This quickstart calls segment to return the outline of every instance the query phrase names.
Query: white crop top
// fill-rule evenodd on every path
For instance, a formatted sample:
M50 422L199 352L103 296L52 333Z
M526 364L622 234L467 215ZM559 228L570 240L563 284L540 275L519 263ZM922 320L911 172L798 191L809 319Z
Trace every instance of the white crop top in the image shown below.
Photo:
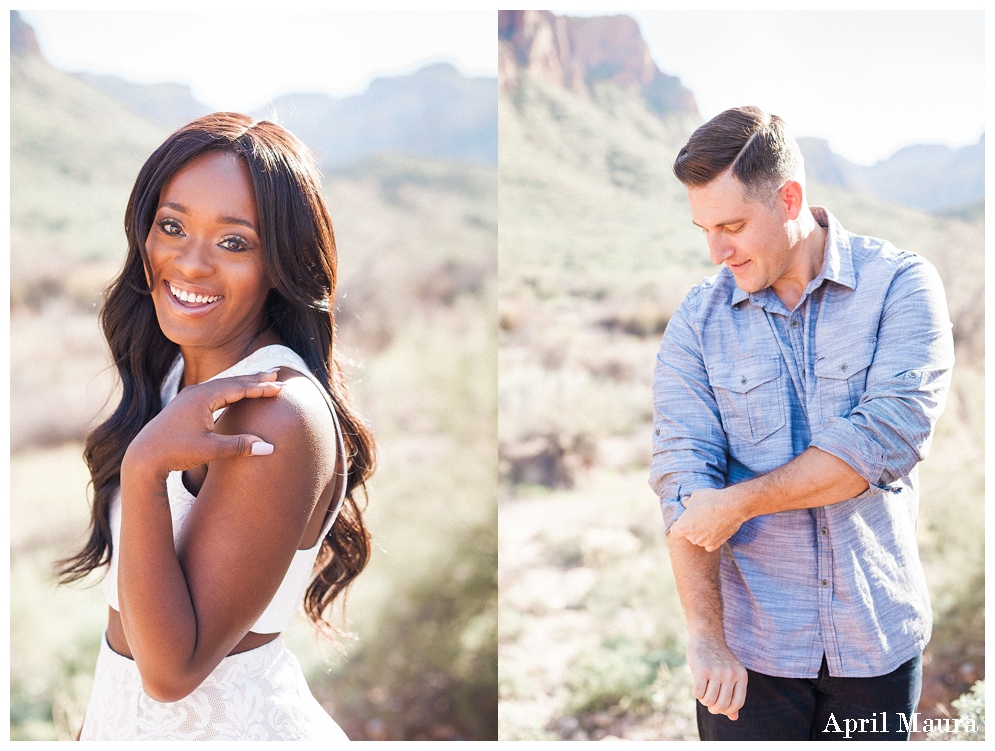
M315 546L305 550L297 550L280 586L264 612L249 631L264 634L281 632L290 626L302 603L322 541L336 519L345 497L346 478L342 476L338 496ZM343 470L346 466L345 447L337 415L327 393L299 355L283 345L271 345L262 348L210 379L259 373L277 367L287 367L311 379L325 398L335 423L338 458L335 466ZM120 548L121 508L119 488L111 500L109 514L112 542L112 556L103 583L103 589L108 605L120 611L117 584L117 552ZM182 472L173 471L167 477L167 489L172 521L174 544L178 538L184 523L196 500L183 484ZM179 356L164 381L161 390L163 408L177 394L184 367L182 356ZM223 413L222 409L214 413L215 420Z

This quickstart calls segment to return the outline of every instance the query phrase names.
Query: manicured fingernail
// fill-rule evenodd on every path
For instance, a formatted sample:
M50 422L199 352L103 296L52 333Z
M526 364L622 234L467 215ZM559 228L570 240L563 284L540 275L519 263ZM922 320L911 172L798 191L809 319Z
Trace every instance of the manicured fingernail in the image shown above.
M274 451L274 445L261 441L257 441L252 444L251 449L251 455L271 455Z

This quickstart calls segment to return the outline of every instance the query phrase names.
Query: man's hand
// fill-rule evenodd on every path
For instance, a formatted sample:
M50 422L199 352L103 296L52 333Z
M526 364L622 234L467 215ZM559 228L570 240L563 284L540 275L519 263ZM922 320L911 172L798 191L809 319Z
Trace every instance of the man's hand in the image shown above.
M682 537L709 552L715 551L733 535L748 518L743 516L733 496L735 485L721 490L711 489L702 489L694 491L691 496L684 501L685 510L678 520L672 525L669 534Z
M734 721L738 719L738 712L745 702L747 686L747 671L728 648L721 637L689 634L687 653L687 661L693 676L692 694L713 714L722 714Z

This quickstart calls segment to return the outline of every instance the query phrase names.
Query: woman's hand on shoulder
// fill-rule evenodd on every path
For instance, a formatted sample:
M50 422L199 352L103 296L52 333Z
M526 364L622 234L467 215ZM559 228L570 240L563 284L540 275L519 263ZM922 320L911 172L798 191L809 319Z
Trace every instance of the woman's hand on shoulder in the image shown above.
M205 383L180 403L172 415L164 414L161 431L150 432L152 438L182 441L186 446L177 469L203 462L209 453L208 473L174 543L168 522L151 525L141 519L170 513L152 501L147 474L122 474L122 542L119 577L123 621L128 640L146 686L170 702L191 692L245 636L273 598L311 522L327 505L329 483L334 480L336 435L335 423L318 389L310 380L286 369L277 376L285 379L283 387L273 390L274 381L249 378ZM276 446L272 454L254 456L244 448L247 440L259 436ZM177 466L172 453L153 454L160 466ZM242 452L216 446L238 436ZM227 404L232 404L214 425L212 411ZM128 484L139 501L129 506ZM126 537L138 542L127 552ZM175 555L176 570L171 570L168 557ZM271 395L275 398L245 398Z
M272 455L256 456L235 455L213 461L176 545L198 618L198 637L206 644L221 644L218 654L225 653L243 637L273 597L301 543L312 514L324 511L316 508L334 474L336 436L330 411L314 385L307 379L284 370L284 387L277 398L244 400L228 409L215 426L217 435L262 435L276 446Z
M191 469L222 458L272 454L274 445L254 434L223 434L215 431L214 412L247 399L257 399L276 396L282 391L283 383L277 380L277 371L251 375L223 378L184 388L134 439L127 450L122 468L137 466L163 479L170 471Z

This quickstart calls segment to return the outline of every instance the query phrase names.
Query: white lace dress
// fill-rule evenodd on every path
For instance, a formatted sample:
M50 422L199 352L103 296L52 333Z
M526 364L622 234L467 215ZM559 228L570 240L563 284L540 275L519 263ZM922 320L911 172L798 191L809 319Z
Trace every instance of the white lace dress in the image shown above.
M226 657L196 690L180 701L165 703L153 700L143 690L136 662L113 651L103 636L80 740L285 740L348 741L345 734L311 694L298 661L279 638L256 649ZM264 347L216 377L256 373L281 365L310 376L305 364L294 352L282 346ZM182 482L168 482L170 506L186 506L190 499L181 497ZM172 370L163 388L164 402L177 392L170 378L178 382L182 364ZM112 566L114 576L110 586L116 596L116 567ZM299 599L290 614L300 605ZM174 526L181 520L174 517Z
M134 661L111 650L104 637L101 645L90 700L80 740L296 740L347 741L345 734L311 694L297 660L279 638L261 647L225 658L196 690L178 702L162 703L151 699L143 690L140 676Z

